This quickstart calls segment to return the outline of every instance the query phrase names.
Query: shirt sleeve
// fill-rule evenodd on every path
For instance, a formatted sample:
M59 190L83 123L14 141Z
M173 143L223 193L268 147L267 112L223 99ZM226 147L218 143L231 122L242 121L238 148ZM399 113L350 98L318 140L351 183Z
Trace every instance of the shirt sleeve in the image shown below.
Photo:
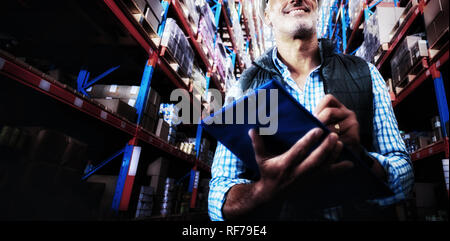
M211 169L211 180L209 185L208 206L208 211L211 221L224 221L222 211L223 205L226 199L226 196L231 187L237 184L251 183L251 181L242 177L246 169L243 162L233 154L230 150L225 147L222 143L218 142ZM238 85L240 83L235 83L231 89L229 90L225 99L225 105L242 96L243 94Z
M224 220L222 212L222 208L226 198L227 193L231 187L237 184L251 183L250 180L240 177L245 171L244 163L219 142L218 143L211 170L212 178L210 182L210 189L208 199L208 209L209 215L212 221L222 221Z
M374 152L368 152L371 156L378 160L386 172L388 179L387 184L395 194L391 197L371 201L383 206L390 205L405 199L411 194L414 181L414 176L410 158L400 134L397 121L392 107L391 100L387 87L383 78L375 66L369 63L372 78L374 99L374 137L373 144L375 148Z

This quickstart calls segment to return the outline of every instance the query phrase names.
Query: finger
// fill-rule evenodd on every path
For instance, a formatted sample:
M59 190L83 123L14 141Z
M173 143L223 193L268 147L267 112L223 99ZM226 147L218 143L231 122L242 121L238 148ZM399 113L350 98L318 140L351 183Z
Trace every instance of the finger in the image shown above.
M319 167L318 174L327 174L330 172L330 168L335 162L339 157L342 151L344 144L340 141L338 140L328 156L326 161Z
M252 141L253 148L255 153L255 157L257 161L258 160L265 159L267 156L265 150L264 143L262 138L259 134L255 129L250 129L248 133Z
M330 166L330 170L329 173L334 176L338 176L344 174L350 170L354 167L354 163L350 161L346 160L341 162L333 164Z
M321 136L322 136L323 132L324 131L319 128L315 128L311 130L304 136L293 145L288 151L284 153L283 160L287 161L286 162L285 165L291 165L296 164L299 160L303 160L304 157L311 147L319 141Z
M341 153L344 145L341 141L337 141L333 151L331 153L328 158L328 162L334 163L337 160Z
M313 112L315 116L317 114L315 113L320 113L321 111L327 107L334 107L339 108L344 105L336 99L333 95L329 94L328 94L324 96L324 97L319 103Z
M318 170L320 166L324 164L328 158L328 157L331 153L333 151L338 139L338 136L334 133L329 134L326 139L297 167L295 171L295 175L297 176L311 172L315 170Z
M346 119L349 115L349 114L345 109L341 108L333 108L329 107L331 108L326 108L321 111L322 112L317 113L316 118L320 121L325 125L335 124L336 122L340 122Z

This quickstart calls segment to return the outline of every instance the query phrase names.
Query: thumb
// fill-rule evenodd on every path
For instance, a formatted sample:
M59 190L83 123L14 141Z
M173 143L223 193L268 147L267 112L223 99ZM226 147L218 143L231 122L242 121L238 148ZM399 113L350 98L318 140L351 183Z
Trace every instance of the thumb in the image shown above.
M252 141L253 148L255 153L255 158L257 161L263 159L265 159L267 155L266 154L264 144L264 142L262 138L259 134L255 129L250 129L248 133Z

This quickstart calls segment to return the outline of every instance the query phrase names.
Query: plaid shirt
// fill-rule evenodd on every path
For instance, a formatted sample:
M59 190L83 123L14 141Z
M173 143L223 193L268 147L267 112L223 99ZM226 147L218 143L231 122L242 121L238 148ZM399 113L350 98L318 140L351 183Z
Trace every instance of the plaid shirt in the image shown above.
M388 198L368 201L382 206L391 205L406 198L412 190L414 179L413 172L410 162L410 158L407 152L399 132L397 122L392 108L390 96L388 92L383 78L375 66L369 63L373 86L374 102L374 128L373 143L375 148L375 152L369 152L384 168L388 177L388 185L395 194L394 196ZM212 178L210 182L210 191L208 201L209 217L214 221L223 221L222 209L228 190L236 184L251 183L252 181L240 177L245 171L245 167L242 161L237 158L234 154L219 142L216 151L213 163L211 170L212 174ZM313 70L307 78L304 87L302 91L291 77L288 67L277 58L277 49L273 48L273 62L282 75L285 82L285 87L290 94L301 104L308 110L312 112L325 95L323 83L319 74L319 67ZM324 210L324 217L330 220L338 220L341 212L339 207ZM239 98L242 93L238 93L237 88L228 92L229 97Z

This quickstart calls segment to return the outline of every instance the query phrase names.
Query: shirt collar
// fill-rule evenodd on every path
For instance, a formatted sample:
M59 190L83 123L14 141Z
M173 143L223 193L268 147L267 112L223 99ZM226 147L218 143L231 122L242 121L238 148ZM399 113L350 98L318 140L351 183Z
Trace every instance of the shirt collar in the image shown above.
M275 46L272 51L272 58L273 62L277 69L282 75L284 78L289 77L291 77L287 66L278 58L277 53L277 47ZM313 74L314 72L318 71L321 66L322 65L319 65L311 71L309 75Z

